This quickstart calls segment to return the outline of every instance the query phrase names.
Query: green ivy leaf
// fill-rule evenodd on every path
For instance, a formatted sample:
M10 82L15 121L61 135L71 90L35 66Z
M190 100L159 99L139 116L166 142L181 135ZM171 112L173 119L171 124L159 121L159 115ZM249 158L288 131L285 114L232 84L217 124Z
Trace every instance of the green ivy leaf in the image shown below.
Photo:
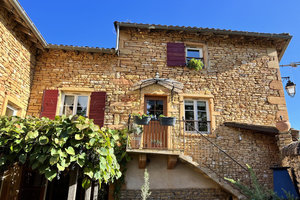
M65 151L70 155L75 155L75 149L74 151L73 147L69 146L68 148L65 148Z
M40 163L44 163L44 162L47 158L49 156L45 155L40 155L42 156L38 156L38 160Z
M37 138L39 134L38 131L29 131L26 136L25 138L25 142L26 141L30 139L34 139Z
M56 177L57 173L55 170L49 170L45 172L45 175L48 180L51 181Z
M52 165L56 164L59 160L59 156L55 155L51 157L49 161L50 165Z
M48 137L46 136L41 136L39 139L39 143L42 145L46 145L49 141Z
M91 183L90 179L86 178L84 178L82 182L82 186L84 189L88 189L90 187Z
M19 161L23 164L26 162L27 154L24 154L24 153L19 156Z
M93 146L95 144L96 140L95 138L91 138L89 142L90 145Z
M94 173L94 178L97 180L101 179L101 172L100 171L96 171L98 172Z
M76 124L76 129L77 127L79 131L83 130L89 127L89 125L87 124Z
M58 163L56 165L59 171L64 171L65 169L66 168Z
M90 168L85 167L84 170L84 174L90 177L90 178L94 178L93 177L94 174L92 169Z
M85 161L84 159L79 159L78 158L77 163L82 169L83 165L84 167Z
M84 138L84 134L82 133L80 134L75 134L75 140L82 140Z

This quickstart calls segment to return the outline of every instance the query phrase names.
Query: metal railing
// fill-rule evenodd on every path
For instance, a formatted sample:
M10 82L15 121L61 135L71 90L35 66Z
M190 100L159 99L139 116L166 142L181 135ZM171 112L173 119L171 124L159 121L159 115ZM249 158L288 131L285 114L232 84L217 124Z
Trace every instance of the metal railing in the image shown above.
M228 153L224 150L211 138L204 134L200 131L195 129L191 124L184 120L185 130L193 129L197 133L201 136L200 137L188 139L185 139L185 143L184 154L190 156L196 162L202 166L214 172L220 179L224 180L225 177L231 179L238 180L242 183L248 185L250 184L250 175L246 165L242 164L234 158Z
M183 124L182 122L177 120L174 126L166 126L160 125L160 121L156 119L152 119L148 125L139 125L135 124L133 120L129 118L128 125L129 133L128 138L127 149L131 150L138 149L158 150L175 151L182 151L182 153L184 149Z

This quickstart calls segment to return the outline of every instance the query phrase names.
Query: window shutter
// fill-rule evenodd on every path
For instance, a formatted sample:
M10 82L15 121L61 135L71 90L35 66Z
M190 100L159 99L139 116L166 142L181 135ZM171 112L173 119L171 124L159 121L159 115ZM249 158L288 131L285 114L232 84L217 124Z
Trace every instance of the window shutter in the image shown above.
M167 43L167 66L184 66L186 65L185 54L185 48L184 43Z
M106 92L92 92L91 97L90 104L90 108L89 117L90 119L94 119L94 123L100 126L101 127L103 126L104 122L105 105L106 101Z
M57 103L58 97L58 90L44 90L42 106L41 113L40 117L47 117L51 119L54 119L56 114Z

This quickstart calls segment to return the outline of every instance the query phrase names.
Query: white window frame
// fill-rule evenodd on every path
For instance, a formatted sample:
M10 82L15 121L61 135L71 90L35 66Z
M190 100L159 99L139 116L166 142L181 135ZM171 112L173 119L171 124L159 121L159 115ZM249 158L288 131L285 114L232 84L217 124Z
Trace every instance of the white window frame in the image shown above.
M84 96L88 98L87 103L87 107L86 116L84 117L88 117L89 115L90 97L91 96L87 94L73 93L62 93L61 103L60 108L60 113L58 114L63 115L64 104L65 100L65 96L74 96L74 101L73 112L72 114L73 116L76 115L77 109L78 100L78 96Z
M185 109L185 101L193 101L194 107L194 119L196 121L195 119L199 119L198 118L197 101L201 101L206 103L206 108L207 124L207 131L199 131L200 133L205 134L210 134L211 132L211 125L209 109L209 102L207 100L199 99L184 99L184 106L183 104L184 112L184 117L186 121L185 112L186 114ZM197 131L187 131L185 127L184 126L184 131L190 133L197 133ZM193 127L197 129L195 130L198 130L198 125L199 124L195 123L195 127Z
M18 112L19 109L15 107L10 104L7 104L6 108L7 106L6 110L8 108L12 110L13 111L13 115L11 116L17 116ZM5 110L5 112L6 112L6 111Z
M198 50L199 51L199 55L200 57L199 58L203 60L204 60L203 53L203 48L198 48L186 47L185 50L186 56L185 54L186 61L187 63L188 51L189 50Z

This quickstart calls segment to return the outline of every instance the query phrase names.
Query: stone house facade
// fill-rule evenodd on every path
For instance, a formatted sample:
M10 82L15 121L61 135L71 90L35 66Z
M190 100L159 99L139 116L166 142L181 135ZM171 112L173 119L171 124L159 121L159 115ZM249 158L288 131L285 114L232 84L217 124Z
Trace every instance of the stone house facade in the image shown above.
M281 148L292 142L290 134L281 135L274 127L280 116L288 121L288 116L279 67L279 62L291 38L289 34L272 34L210 29L115 22L117 34L117 49L110 49L54 45L47 44L32 24L28 23L28 17L20 12L20 6L15 0L1 1L0 14L0 82L0 113L4 115L10 112L20 116L52 117L63 114L82 114L94 119L96 124L114 129L126 128L132 121L128 120L132 113L147 113L157 115L161 114L177 117L177 124L173 127L161 127L154 119L149 126L142 127L144 132L138 147L128 146L128 150L133 158L129 165L125 176L126 182L121 193L121 199L139 199L140 188L143 182L143 170L146 166L150 175L150 187L152 191L151 199L228 199L244 197L239 191L222 178L226 177L248 181L249 177L245 168L245 164L251 165L264 185L272 189L273 174L269 167L282 165ZM204 64L204 69L197 71L186 67L186 60L190 57L201 59Z

